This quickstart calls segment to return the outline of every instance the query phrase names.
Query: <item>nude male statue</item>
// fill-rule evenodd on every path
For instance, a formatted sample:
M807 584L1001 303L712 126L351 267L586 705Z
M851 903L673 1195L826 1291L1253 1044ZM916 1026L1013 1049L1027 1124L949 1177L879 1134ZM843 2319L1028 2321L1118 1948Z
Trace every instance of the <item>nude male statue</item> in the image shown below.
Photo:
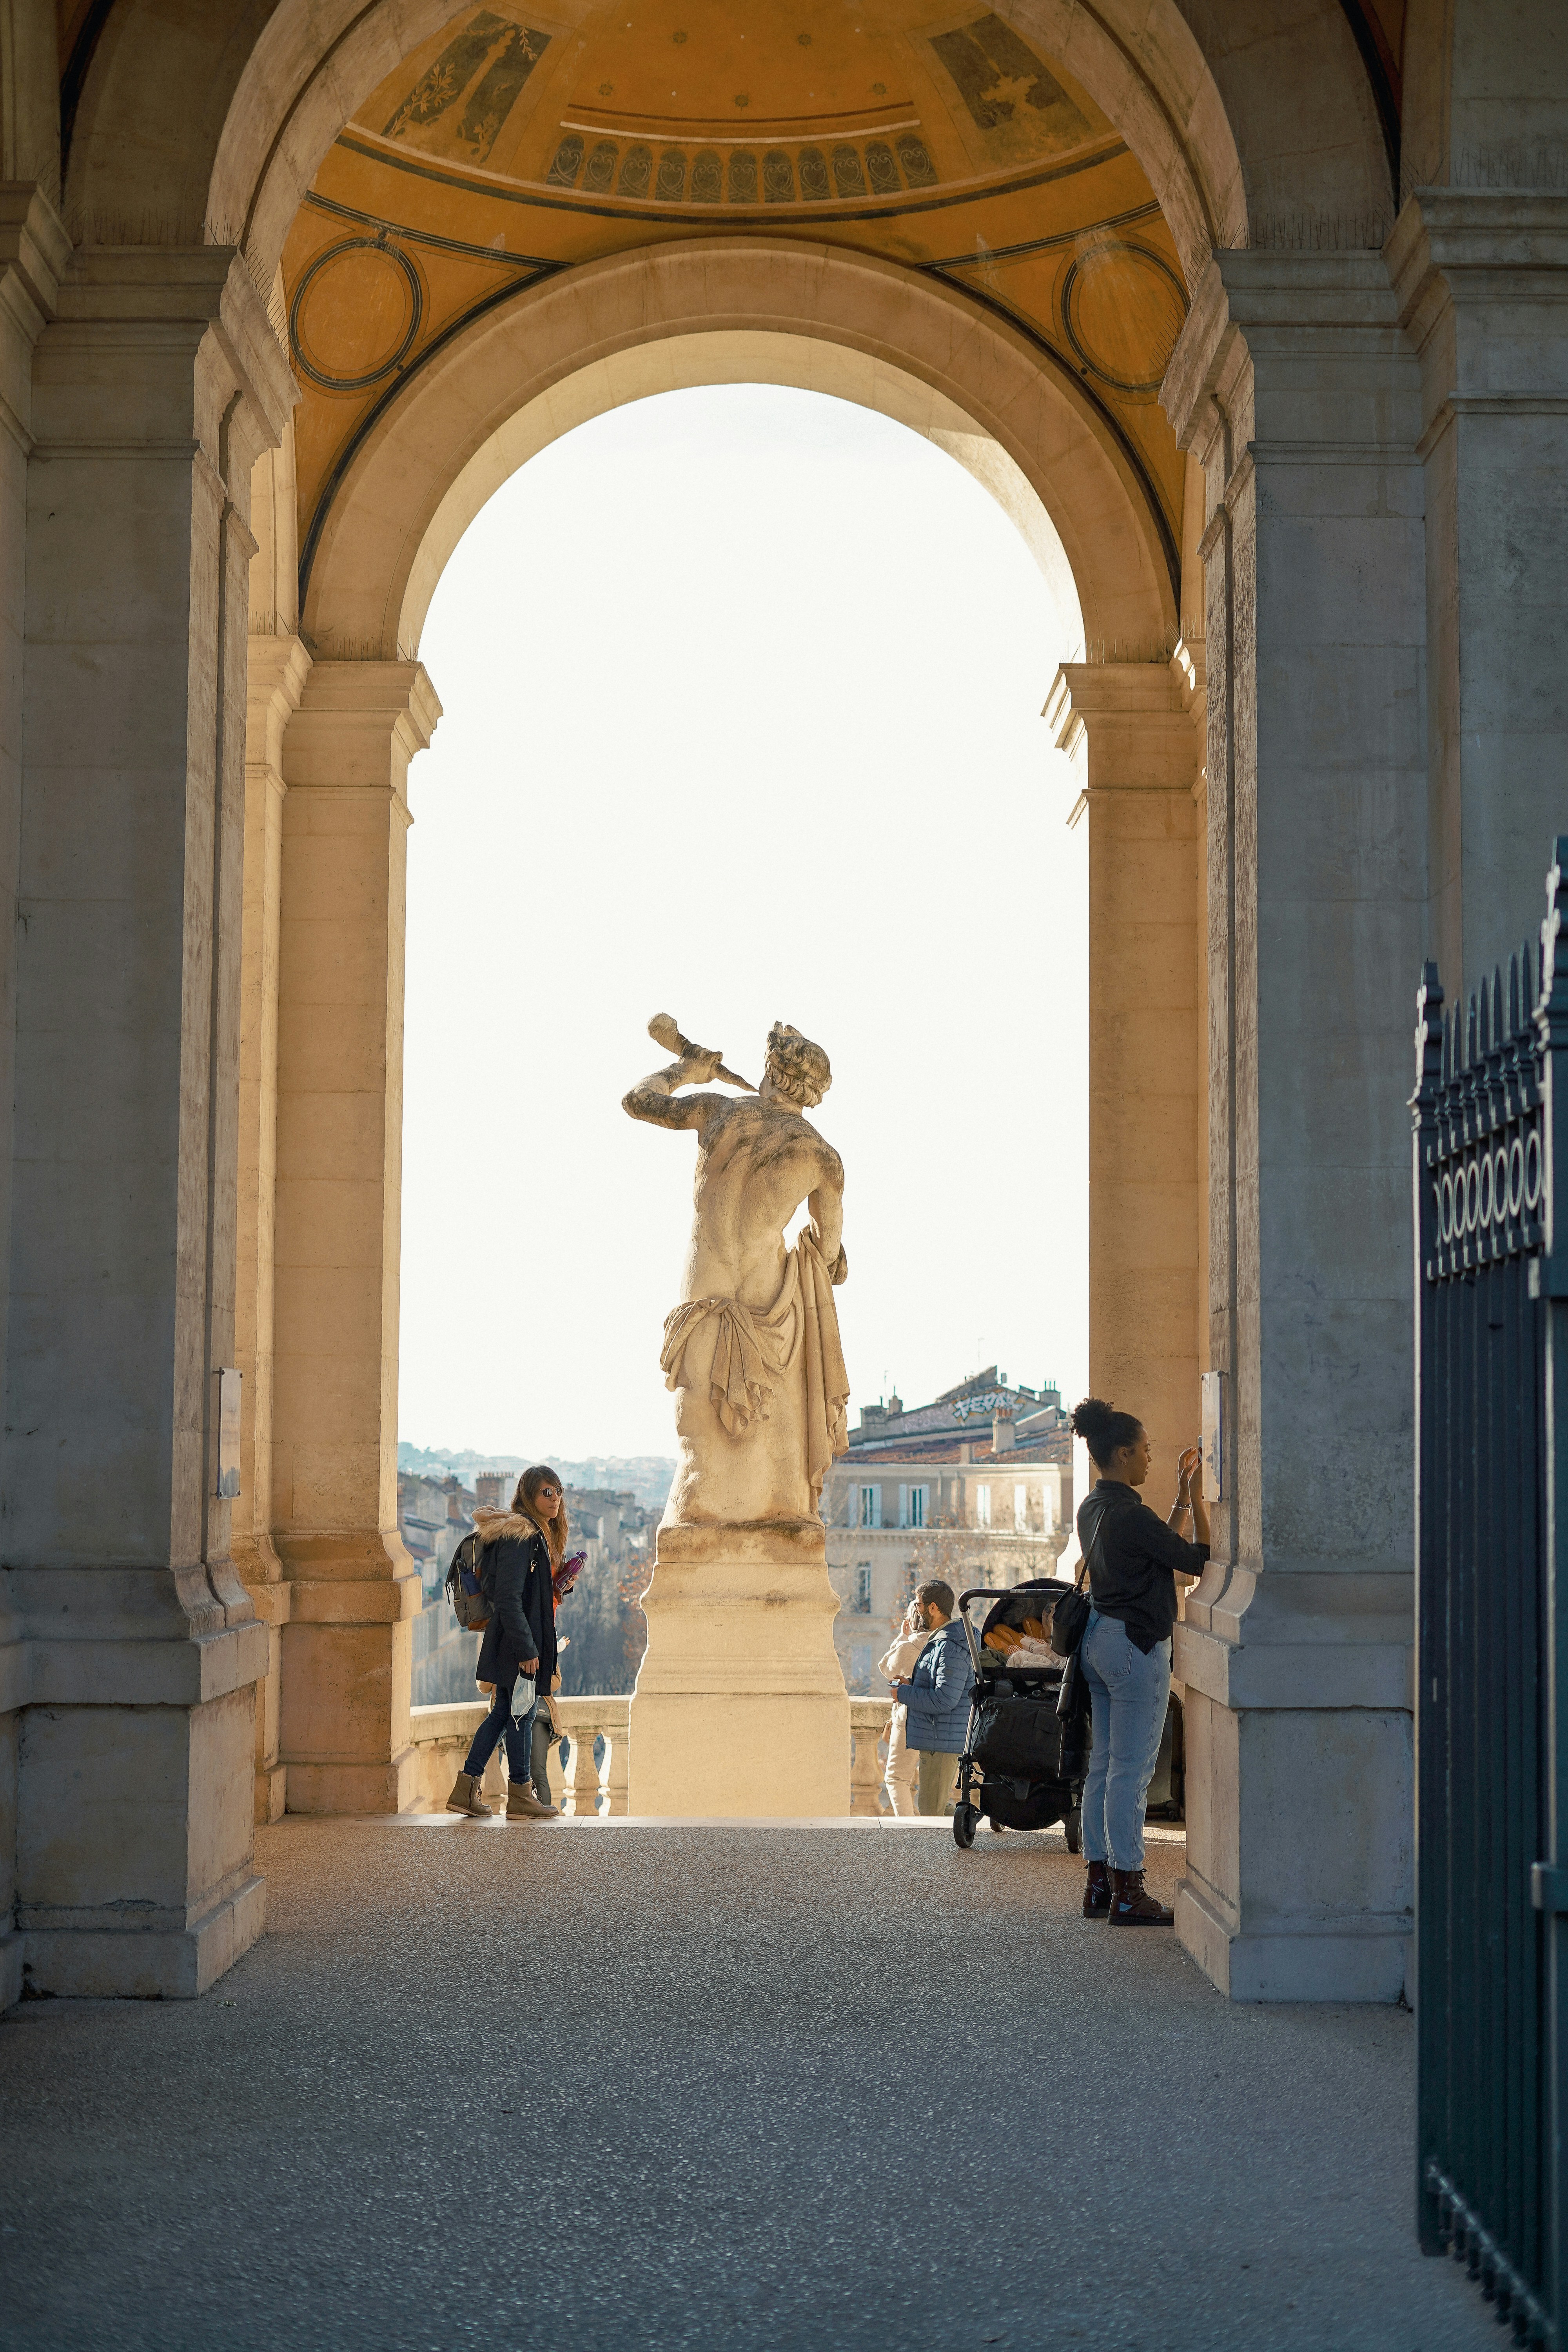
M661 1367L676 1397L681 1455L664 1524L751 1523L816 1517L824 1476L833 1458L847 1450L846 1415L848 1390L831 1287L847 1277L842 1234L843 1167L837 1154L804 1118L832 1083L827 1055L793 1027L776 1023L770 1032L762 1087L737 1098L716 1093L678 1096L680 1087L708 1085L717 1075L740 1087L715 1051L691 1045L662 1015L649 1028L681 1049L678 1059L629 1091L622 1106L636 1119L698 1132L693 1223L679 1304L667 1319ZM783 1231L804 1199L812 1221L786 1253Z

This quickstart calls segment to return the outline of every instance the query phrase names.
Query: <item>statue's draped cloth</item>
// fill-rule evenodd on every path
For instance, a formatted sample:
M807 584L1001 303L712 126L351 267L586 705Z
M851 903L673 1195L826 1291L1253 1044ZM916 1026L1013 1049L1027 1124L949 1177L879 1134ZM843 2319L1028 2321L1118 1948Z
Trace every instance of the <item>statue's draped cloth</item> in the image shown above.
M815 1508L831 1460L847 1451L847 1410L849 1390L829 1271L811 1234L804 1231L785 1260L784 1278L774 1304L764 1315L729 1297L684 1301L667 1318L660 1363L668 1391L691 1385L683 1376L686 1348L699 1327L711 1318L717 1325L708 1391L722 1426L731 1436L742 1438L754 1421L768 1419L767 1402L778 1384L804 1370L805 1468Z

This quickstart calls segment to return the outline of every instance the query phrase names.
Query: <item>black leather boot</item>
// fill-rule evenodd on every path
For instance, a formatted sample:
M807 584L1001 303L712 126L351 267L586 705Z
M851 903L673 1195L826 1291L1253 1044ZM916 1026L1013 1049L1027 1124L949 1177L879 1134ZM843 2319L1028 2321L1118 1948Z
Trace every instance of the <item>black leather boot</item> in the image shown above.
M1082 1908L1083 1917L1090 1919L1104 1919L1110 1912L1111 1901L1111 1889L1106 1862L1090 1860L1087 1864L1087 1879Z
M1173 1926L1173 1912L1147 1892L1144 1884L1144 1872L1141 1869L1136 1871L1111 1871L1111 1899L1108 1916L1110 1924L1133 1926Z

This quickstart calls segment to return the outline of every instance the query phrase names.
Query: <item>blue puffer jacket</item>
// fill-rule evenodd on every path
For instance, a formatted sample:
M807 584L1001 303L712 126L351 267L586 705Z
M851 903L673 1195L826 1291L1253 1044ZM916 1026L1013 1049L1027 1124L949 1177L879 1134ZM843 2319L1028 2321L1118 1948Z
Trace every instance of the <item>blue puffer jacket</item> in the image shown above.
M957 1621L951 1621L927 1643L909 1680L898 1685L896 1696L908 1707L906 1740L908 1748L957 1754L963 1750L967 1733L973 1674L964 1633Z

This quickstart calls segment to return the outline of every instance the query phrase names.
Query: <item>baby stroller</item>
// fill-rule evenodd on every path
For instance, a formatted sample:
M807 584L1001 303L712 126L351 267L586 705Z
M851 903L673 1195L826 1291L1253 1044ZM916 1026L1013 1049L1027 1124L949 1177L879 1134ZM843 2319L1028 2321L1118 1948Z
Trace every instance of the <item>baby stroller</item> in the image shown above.
M1032 1830L1063 1824L1069 1852L1079 1852L1079 1809L1089 1746L1087 1709L1065 1720L1056 1712L1066 1662L1017 1652L1012 1661L986 1643L985 1636L1005 1626L1021 1634L1030 1620L1041 1623L1048 1634L1050 1612L1073 1588L1066 1581L1042 1578L1001 1593L984 1588L964 1591L957 1604L975 1675L967 1744L959 1765L959 1798L953 1816L953 1837L962 1850L970 1849L982 1815L996 1829ZM991 1604L977 1634L969 1606L975 1601Z

